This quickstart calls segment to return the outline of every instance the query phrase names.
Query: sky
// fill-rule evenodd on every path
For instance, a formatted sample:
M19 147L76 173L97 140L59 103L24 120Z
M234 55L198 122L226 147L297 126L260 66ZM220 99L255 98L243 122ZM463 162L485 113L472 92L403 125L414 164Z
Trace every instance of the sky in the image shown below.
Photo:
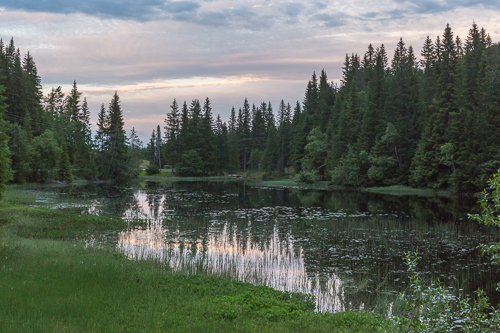
M401 37L407 45L412 45L418 55L427 36L435 39L449 23L454 33L464 39L474 21L489 32L494 42L500 41L500 0L384 0L304 1L242 0L189 0L183 1L149 0L0 0L0 37L8 42L12 36L23 54L28 51L34 56L45 94L58 85L68 92L74 80L89 102L94 122L101 103L108 104L115 90L120 95L127 131L134 127L145 142L156 125L162 126L174 97L179 102L210 98L215 116L220 113L222 120L227 120L232 106L238 109L246 97L251 103L271 102L275 111L281 99L294 105L297 100L302 101L307 83L314 71L325 70L330 81L337 83L341 77L341 69L346 53L364 54L370 42L375 46L384 44L390 56Z

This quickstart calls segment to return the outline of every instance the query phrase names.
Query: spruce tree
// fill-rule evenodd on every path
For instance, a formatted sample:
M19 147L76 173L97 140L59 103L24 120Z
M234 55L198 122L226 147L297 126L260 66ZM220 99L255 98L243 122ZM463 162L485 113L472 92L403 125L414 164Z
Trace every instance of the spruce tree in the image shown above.
M98 115L97 127L97 132L96 132L94 144L97 150L100 154L102 160L102 153L107 149L110 121L108 112L106 111L104 103L102 103Z
M180 163L182 155L188 150L188 144L190 129L189 112L186 101L184 101L183 106L181 112L181 117L179 133L178 142L178 155L179 159L178 163Z
M131 178L136 171L134 168L135 166L131 165L128 160L128 153L127 141L124 129L123 113L121 107L120 100L116 91L109 104L108 114L109 118L108 135L106 145L107 146L105 167L102 171L102 176L117 183L121 183Z
M165 120L165 139L166 143L165 148L166 162L172 166L172 171L175 172L175 165L179 162L180 158L179 140L180 122L181 120L177 101L174 99L170 107L171 111L167 114L167 118Z
M214 123L212 115L212 110L211 103L208 97L204 100L203 111L203 117L201 126L201 130L202 140L199 144L200 144L200 155L205 163L205 172L210 173L214 172L218 172L216 165L216 159L213 153L215 146L215 138L213 133Z
M71 169L71 165L67 151L66 147L64 146L63 145L62 154L60 159L59 172L59 179L66 182L70 183L71 182L73 178Z
M327 130L326 129L334 102L335 96L335 92L332 86L328 82L327 76L324 68L321 72L319 81L318 96L318 102L317 113L314 118L314 127L320 126L323 132Z
M7 134L7 124L4 120L3 117L6 107L4 102L5 98L2 94L5 92L5 88L0 84L0 200L2 197L2 195L6 188L5 185L10 179L10 153L8 145L9 136L8 138Z

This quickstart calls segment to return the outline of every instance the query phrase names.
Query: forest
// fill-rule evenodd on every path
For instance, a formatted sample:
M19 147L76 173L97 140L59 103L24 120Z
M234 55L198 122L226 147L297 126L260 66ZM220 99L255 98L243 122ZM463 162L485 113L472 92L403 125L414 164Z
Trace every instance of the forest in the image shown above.
M448 189L463 193L477 192L485 186L489 178L500 167L500 44L493 43L489 34L474 23L464 40L454 34L449 24L435 39L426 38L418 59L413 48L400 39L390 61L384 44L377 47L370 45L364 55L346 55L340 84L330 83L324 69L319 75L313 74L306 87L304 99L291 104L282 100L274 111L270 102L251 104L246 98L238 109L233 107L227 122L213 115L210 99L179 103L175 98L166 114L165 123L154 128L150 140L144 148L134 129L126 134L119 96L115 93L108 105L102 105L98 114L97 131L92 133L87 102L74 81L72 90L65 95L59 86L44 97L34 60L29 51L23 58L11 39L9 45L0 44L0 184L15 182L81 179L123 181L138 176L140 160L147 159L158 168L169 164L178 176L203 176L254 172L266 178L292 177L301 182L329 181L333 184L351 187L406 185L418 188Z

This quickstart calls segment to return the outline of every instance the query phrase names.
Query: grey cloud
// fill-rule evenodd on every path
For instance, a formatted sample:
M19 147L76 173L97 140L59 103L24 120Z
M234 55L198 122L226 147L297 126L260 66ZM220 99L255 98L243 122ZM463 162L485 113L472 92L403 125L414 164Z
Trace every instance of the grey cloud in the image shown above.
M361 15L362 17L369 18L374 18L378 16L380 14L377 12L367 12L369 13L365 13Z
M288 16L292 17L296 17L301 13L304 8L304 5L300 3L295 3L291 2L293 3L288 3L283 6L282 5L281 11Z
M129 19L141 21L147 21L160 18L170 13L173 14L185 12L191 12L197 10L200 6L197 2L191 1L169 1L165 2L160 0L92 0L76 1L54 0L49 1L33 0L0 0L0 7L12 10L23 10L29 12L45 12L66 14L81 13L91 15L124 19Z
M314 1L314 5L319 9L322 10L326 9L328 5L325 2L321 1Z
M175 1L177 2L172 2L168 3L165 5L165 9L167 12L174 13L192 12L201 7L198 3L189 1Z
M197 22L203 25L216 26L222 26L227 25L230 21L231 17L231 13L229 11L225 10L223 11L209 11L201 12L198 17Z
M233 23L239 27L251 30L266 30L274 24L275 16L259 14L252 7L240 6L233 9L209 10L200 10L200 2L187 0L179 1L149 0L84 0L78 1L56 0L45 1L41 0L0 0L0 7L12 10L21 10L29 12L45 12L67 14L80 13L108 18L130 19L140 21L146 21L168 19L210 26L223 26ZM287 11L291 15L298 15L301 4L290 4Z
M407 14L417 14L440 13L445 12L459 8L465 8L477 6L481 6L488 9L499 10L500 8L500 0L448 0L441 2L434 1L430 0L395 0L396 3L406 4L409 6L397 12L388 12L393 15L393 18L396 14L400 15Z
M322 14L313 15L312 20L322 22L325 27L336 27L345 25L346 23L345 19L338 14L331 14L322 13Z
M259 15L251 9L247 7L240 7L233 9L228 9L209 11L202 11L196 14L188 14L174 15L173 19L180 21L185 21L208 26L213 26L215 27L228 25L232 23L236 28L240 28L257 31L261 30L265 30L269 28L274 24L275 18L274 16L266 15Z

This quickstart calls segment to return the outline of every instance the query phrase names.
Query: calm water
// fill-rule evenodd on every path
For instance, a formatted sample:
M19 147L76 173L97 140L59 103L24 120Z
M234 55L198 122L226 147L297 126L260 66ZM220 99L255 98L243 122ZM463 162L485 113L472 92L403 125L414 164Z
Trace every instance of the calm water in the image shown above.
M219 275L287 291L315 294L319 311L339 311L347 309L387 309L399 293L405 290L408 281L402 252L418 250L421 257L419 272L428 279L439 279L464 294L472 296L474 290L482 287L497 305L500 296L493 290L500 279L500 272L497 266L491 266L487 257L483 257L477 245L498 242L498 230L481 226L467 219L467 213L477 211L476 199L457 199L402 197L343 191L325 191L251 187L243 183L201 182L179 182L168 184L149 183L141 186L120 189L104 186L46 187L38 204L52 207L77 210L85 213L124 217L129 220L147 219L147 227L131 227L126 230L113 230L89 237L91 241L115 244L130 259L155 258L178 270Z

